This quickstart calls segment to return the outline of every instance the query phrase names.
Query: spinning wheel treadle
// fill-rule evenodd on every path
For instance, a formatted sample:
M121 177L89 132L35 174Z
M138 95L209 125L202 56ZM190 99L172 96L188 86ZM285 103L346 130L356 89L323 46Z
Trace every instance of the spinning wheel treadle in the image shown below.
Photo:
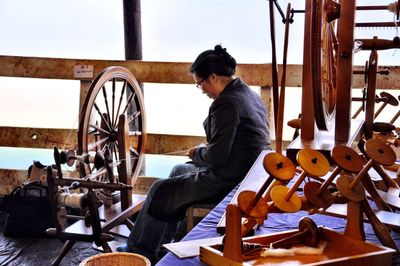
M132 177L136 177L139 173L144 155L145 141L145 117L144 102L141 90L136 80L128 70L122 67L113 66L107 68L100 73L93 82L88 92L82 108L78 134L78 154L93 154L97 151L104 151L105 146L108 146L110 150L110 157L113 162L121 162L121 164L114 169L114 173L118 173L120 182L130 185ZM81 164L80 165L81 176L85 176L92 173L93 169L91 164ZM108 201L110 194L105 191L102 192L107 196L101 199ZM114 194L114 201L115 202L116 195ZM102 178L106 178L103 174Z

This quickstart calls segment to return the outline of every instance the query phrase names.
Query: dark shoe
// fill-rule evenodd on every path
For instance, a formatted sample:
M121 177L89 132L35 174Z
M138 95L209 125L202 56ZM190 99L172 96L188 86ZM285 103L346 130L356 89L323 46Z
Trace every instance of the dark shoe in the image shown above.
M118 246L116 249L116 251L121 252L131 252L132 254L133 250L132 252L126 244L124 245Z

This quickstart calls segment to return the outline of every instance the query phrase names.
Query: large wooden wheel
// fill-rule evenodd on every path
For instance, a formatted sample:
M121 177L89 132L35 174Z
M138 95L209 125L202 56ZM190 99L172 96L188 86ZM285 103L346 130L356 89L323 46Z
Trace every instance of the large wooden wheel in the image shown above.
M349 133L350 123L351 92L352 70L352 60L354 41L354 24L355 0L344 1L328 0L312 0L311 5L311 19L310 26L311 30L310 43L310 47L311 77L312 93L314 109L314 116L317 127L321 130L330 130L335 124L335 140L342 141L347 141Z
M320 130L328 130L332 127L334 120L336 101L336 69L338 46L336 20L339 16L339 5L333 0L312 0L312 9L311 32L312 30L311 43L312 85L312 89L314 97L315 119L317 126Z
M78 154L93 154L98 151L109 151L111 163L115 164L114 173L119 175L120 182L135 177L139 174L144 154L145 142L145 114L143 97L140 86L132 74L126 68L113 66L105 69L95 78L88 92L81 110L78 134ZM91 174L94 170L93 165L82 164L81 169L82 177ZM101 178L107 178L106 174ZM117 165L118 161L122 164Z

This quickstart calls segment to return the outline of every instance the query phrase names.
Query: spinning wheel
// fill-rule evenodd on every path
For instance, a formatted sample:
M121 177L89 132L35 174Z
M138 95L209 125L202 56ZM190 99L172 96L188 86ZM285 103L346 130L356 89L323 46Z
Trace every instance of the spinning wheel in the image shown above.
M98 151L105 151L107 146L111 155L108 157L114 162L120 162L114 170L119 175L119 181L126 184L131 184L130 179L137 176L140 170L144 154L145 142L145 119L144 102L141 90L136 80L128 70L122 67L117 67L113 66L105 69L94 80L87 94L82 108L78 134L78 154L93 154ZM94 169L93 164L81 164L80 169L82 177L91 174ZM103 174L100 178L107 178Z
M105 252L111 252L112 250L108 243L115 238L108 232L113 228L122 223L127 225L130 230L134 224L128 219L141 209L145 196L132 194L132 178L138 175L143 157L145 144L145 117L142 93L136 80L128 70L122 67L108 67L99 74L92 83L82 108L78 134L78 155L73 151L63 151L59 152L57 148L54 149L54 157L57 169L57 176L50 166L47 170L47 180L53 215L56 227L48 229L47 233L62 240L67 240L57 258L53 261L52 265L58 265L62 259L72 247L76 241L94 242L97 246L101 246ZM77 221L64 230L60 221L69 217L65 211L59 212L65 206L87 209L85 217L76 217ZM65 163L71 166L76 159L80 164L81 180L66 178L62 178L61 164ZM78 194L63 193L59 190L60 186L67 186L71 188L85 188L87 192ZM116 203L112 200L120 196L120 202ZM117 173L119 181L114 177Z

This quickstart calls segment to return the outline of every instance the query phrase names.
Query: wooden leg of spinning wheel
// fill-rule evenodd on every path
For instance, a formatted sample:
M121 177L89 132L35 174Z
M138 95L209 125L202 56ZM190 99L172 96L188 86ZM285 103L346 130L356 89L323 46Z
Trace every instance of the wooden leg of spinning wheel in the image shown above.
M112 251L112 250L108 243L106 241L102 243L102 247L104 252L107 253L111 253Z
M226 233L225 237L224 242L223 256L236 262L243 262L242 245L241 221L241 212L238 206L233 204L229 204L226 209Z
M132 165L129 163L130 159L130 153L129 146L130 148L129 135L129 129L127 121L125 115L121 114L119 117L118 129L119 157L121 159L121 164L119 170L119 181L127 185L132 185L130 166ZM132 203L132 194L130 190L122 190L121 193L121 210L127 210Z
M67 240L62 249L61 250L60 254L58 256L51 264L52 266L56 266L60 264L61 261L64 257L70 250L76 241L72 240Z
M383 167L383 166L376 163L374 163L373 167L375 170L381 177L383 181L387 187L387 188L391 188L392 187L398 189L400 189L399 185L392 179L391 178L386 172Z
M125 224L128 228L130 230L133 228L134 224L129 218L124 221Z
M344 234L354 239L365 241L365 234L363 226L363 219L361 206L360 202L351 201L347 203L347 221L346 228Z
M393 211L389 205L385 202L379 194L376 188L369 175L367 175L361 182L363 186L368 192L376 203L379 209L384 210L389 212L393 212Z
M376 235L379 240L384 246L389 247L393 249L398 251L398 249L388 229L377 217L371 208L367 200L365 199L361 202L362 208L368 219Z

